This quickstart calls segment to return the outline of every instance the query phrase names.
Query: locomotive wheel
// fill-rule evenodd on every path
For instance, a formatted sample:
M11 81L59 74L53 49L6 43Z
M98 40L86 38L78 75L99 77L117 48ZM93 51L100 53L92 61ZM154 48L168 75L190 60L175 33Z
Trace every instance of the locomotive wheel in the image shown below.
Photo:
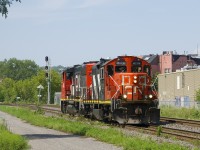
M65 102L61 101L61 112L65 114L66 112L66 107Z

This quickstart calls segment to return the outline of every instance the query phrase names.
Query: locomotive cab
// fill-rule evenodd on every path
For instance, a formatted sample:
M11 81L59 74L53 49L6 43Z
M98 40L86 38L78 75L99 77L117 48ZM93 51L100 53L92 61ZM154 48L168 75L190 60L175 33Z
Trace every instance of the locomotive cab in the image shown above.
M109 62L104 66L104 69L107 69L107 73L105 73L105 99L111 99L111 106L112 118L118 122L122 124L123 123L138 124L147 124L150 122L155 123L159 122L160 115L160 111L157 107L157 97L156 93L152 90L151 85L151 68L149 63L141 59L136 57L126 56L121 56L116 59Z
M66 106L67 102L66 101L69 97L70 95L71 97L72 88L71 90L72 82L72 78L74 70L74 68L72 67L68 67L67 69L62 72L62 77L61 92L61 111L64 113L66 113Z

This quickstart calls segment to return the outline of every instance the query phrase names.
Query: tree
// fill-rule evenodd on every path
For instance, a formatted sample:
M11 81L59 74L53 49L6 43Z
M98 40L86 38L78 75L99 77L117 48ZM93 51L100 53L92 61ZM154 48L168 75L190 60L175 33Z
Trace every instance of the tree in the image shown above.
M37 87L41 84L44 88L40 93L42 96L40 100L41 103L47 103L47 82L45 76L45 72L44 70L40 70L37 74L37 75L31 77L24 80L20 80L16 81L10 78L4 78L1 83L0 86L0 101L3 102L12 102L21 101L29 103L36 103L38 100L38 91ZM51 80L51 103L53 103L54 93L60 91L61 85L61 78L60 74L53 70L52 69L51 75L52 79ZM21 98L17 100L17 97L19 97Z
M200 102L200 90L199 88L196 92L195 97L197 102Z
M21 0L0 0L0 13L1 13L3 17L3 14L6 18L7 17L8 11L8 5L10 8L10 4L11 5L13 1L21 2Z
M152 79L152 83L154 87L156 90L157 92L158 90L158 78L157 77L159 73L158 72L154 74L153 73Z
M16 81L19 80L24 80L33 76L37 75L38 69L39 71L39 67L34 61L28 60L17 60L16 58L12 58L8 60L4 60L3 62L0 62L0 77L1 79L6 78L10 78Z
M0 85L1 92L0 90L1 99L2 98L4 99L2 100L0 101L13 102L17 96L17 94L15 88L15 81L9 78L5 78Z

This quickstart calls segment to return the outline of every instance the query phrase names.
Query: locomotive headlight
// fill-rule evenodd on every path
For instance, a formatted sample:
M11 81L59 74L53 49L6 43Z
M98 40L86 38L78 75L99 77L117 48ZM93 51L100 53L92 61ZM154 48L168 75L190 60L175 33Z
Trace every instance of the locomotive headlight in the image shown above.
M149 97L150 99L154 96L150 94Z
M135 83L137 83L137 80L132 81Z
M137 79L137 76L134 76L134 79Z
M123 99L127 99L127 95L125 93L123 96Z

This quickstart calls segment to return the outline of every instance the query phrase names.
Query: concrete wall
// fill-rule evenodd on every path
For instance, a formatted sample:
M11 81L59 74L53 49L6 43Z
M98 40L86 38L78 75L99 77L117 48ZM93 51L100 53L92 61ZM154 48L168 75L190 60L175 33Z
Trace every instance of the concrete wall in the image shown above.
M158 96L161 104L165 101L173 102L176 104L180 102L185 102L196 104L194 102L195 100L196 89L197 91L200 87L200 69L191 69L193 70L188 70L179 72L175 72L166 74L159 74L158 77Z

